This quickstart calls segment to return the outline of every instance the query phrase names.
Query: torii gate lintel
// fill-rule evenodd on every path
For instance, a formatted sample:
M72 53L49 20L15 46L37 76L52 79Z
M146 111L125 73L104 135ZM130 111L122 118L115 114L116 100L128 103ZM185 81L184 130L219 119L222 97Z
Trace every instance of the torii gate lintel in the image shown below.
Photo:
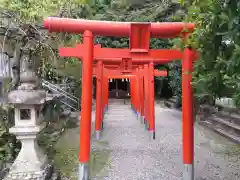
M142 50L138 49L134 49L134 52L131 52L131 50L127 48L117 49L119 48L103 48L95 45L94 48L94 60L92 61L100 60L105 62L110 63L114 61L117 62L121 62L123 58L126 59L132 59L132 62L138 63L148 63L152 61L156 62L157 63L166 63L170 62L174 60L178 60L183 58L183 55L181 51L174 49L169 50L167 49L151 49L147 52L136 52ZM79 44L75 46L77 47L71 48L73 47L67 47L59 48L59 56L64 57L74 57L82 59L85 55L87 52L86 48L84 44Z

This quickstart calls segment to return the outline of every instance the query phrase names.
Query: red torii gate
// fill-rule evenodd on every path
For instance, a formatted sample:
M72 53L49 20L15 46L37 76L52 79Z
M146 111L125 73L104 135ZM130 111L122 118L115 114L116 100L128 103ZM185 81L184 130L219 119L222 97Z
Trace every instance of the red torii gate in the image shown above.
M75 57L82 59L82 105L80 129L80 144L83 145L80 149L79 159L81 164L80 167L80 180L86 180L89 178L88 167L90 156L90 143L92 99L92 85L93 61L102 61L102 63L118 63L127 64L127 69L131 69L131 65L135 63L145 65L139 69L147 71L148 75L144 82L148 80L148 95L150 95L149 104L147 104L149 120L154 118L154 88L153 84L154 70L154 64L161 64L180 59L183 60L182 67L182 110L183 151L184 171L183 175L186 180L194 180L193 165L193 157L194 151L193 136L193 115L192 92L191 82L192 80L193 62L196 58L196 53L191 48L187 48L182 52L177 50L155 49L149 49L150 37L165 38L173 38L181 35L184 30L184 36L186 36L194 30L194 24L190 23L182 23L178 22L170 23L146 23L114 22L102 21L80 20L64 18L49 18L44 21L44 26L52 32L60 32L83 33L83 44L79 44L74 48L63 48L59 50L60 56ZM130 45L129 49L102 48L99 46L94 46L93 42L94 38L93 34L98 35L107 36L130 37ZM142 112L141 108L143 107L140 102L135 102L133 97L133 106L140 112ZM144 92L140 91L139 93L141 97ZM137 78L135 83L139 85Z
M98 61L97 65L93 70L93 75L96 76L97 80L96 101L96 112L95 125L96 139L99 140L100 138L100 134L101 130L103 127L103 114L106 107L103 102L104 98L108 98L108 94L107 94L108 90L109 89L105 90L106 92L103 91L104 86L102 85L106 84L102 81L106 80L105 81L109 79L123 79L127 78L132 79L140 77L139 74L143 75L142 78L147 76L147 69L145 68L146 71L140 72L140 73L136 70L132 70L132 71L127 73L127 74L116 69L120 68L119 66L111 65L105 65L104 69L102 62ZM148 124L152 132L152 138L155 139L155 135L154 124L155 119L154 117L148 122L149 121L144 121L146 125L147 130L148 128ZM130 81L131 87L131 101L133 105L137 107L138 104L134 104L133 95L133 91L140 91L144 89L142 88L144 87L133 90L136 85L136 83L134 86L134 81ZM145 108L146 104L139 104L139 106L143 106L139 109L141 114L142 115L140 117L145 118L143 119L148 120L147 116L148 114L146 107ZM154 76L167 76L167 71L160 71L156 69L154 71ZM141 102L145 100L145 98L147 102L147 97L150 95L145 94L143 94L137 98L141 100L138 101ZM145 77L145 89L147 89L148 85ZM114 68L116 70L111 70L105 68ZM139 114L137 113L138 117L139 117ZM103 78L106 77L105 79Z

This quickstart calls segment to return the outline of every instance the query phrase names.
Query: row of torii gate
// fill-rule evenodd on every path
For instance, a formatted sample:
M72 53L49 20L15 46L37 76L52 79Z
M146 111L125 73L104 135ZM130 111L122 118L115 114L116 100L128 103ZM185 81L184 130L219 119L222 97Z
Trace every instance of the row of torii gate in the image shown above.
M193 113L192 90L191 84L192 79L193 63L197 57L197 53L189 47L182 51L175 49L150 49L150 38L173 38L181 36L184 41L194 30L194 24L190 23L173 22L165 23L142 23L83 20L50 17L44 21L44 26L51 32L56 32L83 33L83 44L78 44L74 47L64 47L59 49L59 55L63 57L75 57L82 61L82 86L80 134L80 147L79 159L80 163L79 170L79 180L89 180L89 174L90 147L91 137L91 122L92 100L92 79L94 75L97 79L96 108L95 130L97 139L99 140L104 118L104 113L108 106L108 79L130 78L130 88L131 104L138 117L143 118L148 126L148 130L152 139L155 139L154 95L154 76L167 76L167 72L155 70L154 65L167 63L176 60L182 60L182 120L183 156L184 170L183 174L184 180L194 180L193 158L194 154L194 140ZM129 48L104 48L98 44L94 45L94 35L121 37L129 37Z

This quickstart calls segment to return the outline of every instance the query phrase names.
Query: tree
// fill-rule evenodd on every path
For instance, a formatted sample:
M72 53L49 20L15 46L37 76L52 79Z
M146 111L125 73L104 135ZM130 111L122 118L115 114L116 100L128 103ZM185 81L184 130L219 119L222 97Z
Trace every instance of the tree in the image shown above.
M184 20L193 22L198 26L189 40L190 45L195 48L200 52L200 59L195 64L195 70L193 76L193 84L195 91L195 95L199 98L206 96L208 96L215 101L215 98L227 96L234 97L236 103L239 102L239 79L236 77L239 77L239 34L238 32L240 27L239 23L240 3L236 0L220 0L222 1L214 0L204 0L200 1L195 0L181 1L183 5L188 7L186 19Z
M60 16L64 17L69 16L74 16L75 14L74 10L79 9L83 9L87 7L82 0L56 1L48 0L44 1L28 0L10 1L4 0L0 0L0 43L1 53L4 53L12 58L14 49L17 44L26 44L23 42L30 40L37 44L36 48L34 47L34 52L35 57L34 61L41 61L38 73L41 78L50 78L54 73L54 68L59 66L54 66L54 62L58 59L56 49L58 45L69 44L73 44L82 39L78 36L71 36L67 34L59 33L48 33L43 29L41 25L44 18L51 15L54 16ZM13 135L9 134L8 130L13 124L13 111L12 107L5 106L0 108L0 116L1 120L0 127L0 163L1 167L5 163L14 160L20 148L20 144ZM66 62L70 63L71 59ZM79 62L79 64L79 70L81 67ZM72 4L70 7L68 3ZM21 46L22 49L25 46Z
M65 44L68 45L73 45L77 42L81 41L81 37L77 35L72 36L65 33L49 33L42 28L43 19L49 16L69 17L73 17L78 18L84 10L88 9L88 3L93 3L93 2L85 0L53 1L52 0L42 1L32 0L22 1L12 0L14 1L1 0L0 6L1 10L0 17L1 15L0 24L0 38L3 45L2 48L2 52L12 57L12 53L16 43L22 42L23 37L29 38L33 38L38 44L38 48L36 48L36 53L41 61L41 66L39 69L39 75L49 78L47 74L51 74L52 70L56 69L61 70L61 74L69 75L75 76L76 71L68 71L68 69L64 68L65 63L58 63L57 60L58 58L56 49L60 46ZM68 62L74 62L74 65L72 67L78 66L78 69L81 69L81 64L69 58ZM80 77L78 72L76 76L78 80Z

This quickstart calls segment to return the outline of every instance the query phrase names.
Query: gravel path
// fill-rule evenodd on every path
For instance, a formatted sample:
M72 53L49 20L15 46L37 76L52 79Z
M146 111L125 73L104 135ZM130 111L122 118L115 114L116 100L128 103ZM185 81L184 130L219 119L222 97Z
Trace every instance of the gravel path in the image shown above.
M181 180L183 167L182 165L181 152L181 112L165 108L160 108L159 104L155 109L156 127L156 140L149 140L149 135L139 120L137 120L129 105L123 105L123 103L116 101L109 105L108 113L105 116L104 123L104 130L102 136L102 141L108 141L112 154L108 164L102 169L104 170L92 179L101 180ZM216 134L208 130L196 125L195 130L195 172L196 180L240 180L240 150L239 146Z

